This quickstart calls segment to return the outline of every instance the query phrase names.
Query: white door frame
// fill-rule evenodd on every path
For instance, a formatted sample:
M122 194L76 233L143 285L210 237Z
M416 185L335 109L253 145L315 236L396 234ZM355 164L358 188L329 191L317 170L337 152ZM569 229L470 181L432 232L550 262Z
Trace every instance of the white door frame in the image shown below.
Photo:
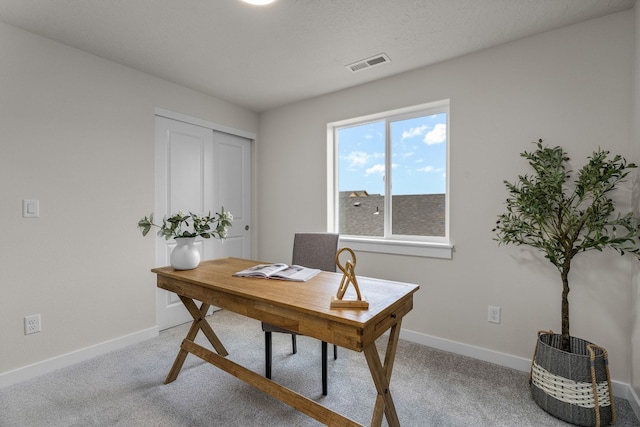
M256 139L256 134L254 133L241 130L231 127L214 123L206 120L193 117L161 108L155 107L155 116L159 116L192 124L211 129L217 131L241 137L252 140L252 141Z

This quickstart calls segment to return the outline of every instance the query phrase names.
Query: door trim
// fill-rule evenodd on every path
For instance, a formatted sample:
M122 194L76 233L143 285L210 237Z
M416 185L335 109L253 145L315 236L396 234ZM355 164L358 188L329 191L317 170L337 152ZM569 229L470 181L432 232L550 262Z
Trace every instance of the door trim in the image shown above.
M241 130L231 127L219 124L202 119L197 118L180 113L175 112L157 107L155 109L155 116L163 117L211 129L217 131L241 137L255 141L256 137L256 134L251 132Z

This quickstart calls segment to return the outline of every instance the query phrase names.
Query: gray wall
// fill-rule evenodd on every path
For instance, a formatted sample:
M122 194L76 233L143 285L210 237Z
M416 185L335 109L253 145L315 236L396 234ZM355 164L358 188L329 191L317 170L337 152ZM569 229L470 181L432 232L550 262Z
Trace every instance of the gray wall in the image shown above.
M451 260L359 253L356 273L422 284L413 309L402 327L425 341L456 342L470 349L487 349L498 359L501 354L513 356L526 365L532 356L537 330L560 330L560 277L554 267L537 254L521 247L498 247L491 232L498 214L502 212L506 193L502 180L512 180L528 166L518 153L533 146L530 142L543 137L549 144L565 146L578 168L599 145L634 160L632 125L634 46L634 11L628 11L521 40L397 76L266 112L260 116L259 140L257 146L259 259L289 259L293 232L323 230L327 224L326 183L327 168L326 123L446 98L450 98L450 124L451 236L456 249ZM602 344L610 353L613 378L628 385L630 377L633 300L631 278L636 261L613 252L580 254L571 273L572 334ZM502 324L487 323L488 304L502 307ZM631 209L631 189L629 184L619 193L621 209Z
M154 243L151 237L142 238L136 227L137 220L154 209L154 108L160 107L250 132L257 132L257 114L0 23L0 55L2 62L0 77L0 128L2 132L0 163L0 220L4 242L0 247L0 338L0 374L97 344L155 329L155 277L149 270L154 266ZM23 336L23 316L41 313L42 333ZM22 219L22 199L40 199L40 218Z
M637 265L634 270L633 283L631 298L633 306L631 317L632 325L631 347L630 351L631 363L631 383L635 396L635 400L640 402L640 269ZM636 26L635 27L635 55L634 84L635 88L634 97L635 104L634 105L633 118L635 135L634 136L634 155L636 159L640 156L640 25L640 7L637 2L634 9ZM640 181L636 176L634 191L634 206L636 212L640 212Z

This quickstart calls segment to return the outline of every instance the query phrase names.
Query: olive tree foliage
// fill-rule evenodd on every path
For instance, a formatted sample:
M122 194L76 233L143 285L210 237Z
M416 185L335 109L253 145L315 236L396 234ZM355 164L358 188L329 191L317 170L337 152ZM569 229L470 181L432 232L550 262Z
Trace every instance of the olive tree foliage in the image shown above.
M640 260L640 226L639 218L631 212L620 214L616 209L612 194L636 166L619 155L611 157L609 151L599 149L590 156L587 163L579 170L572 182L572 171L567 170L568 157L560 146L550 148L538 140L535 151L521 153L533 170L532 174L520 175L515 183L504 181L509 195L506 201L506 212L498 216L495 240L502 244L525 245L539 250L559 270L562 283L561 326L562 350L569 351L570 332L568 295L570 290L568 277L573 259L577 254L591 250L601 251L606 248L613 249L621 254L630 253Z

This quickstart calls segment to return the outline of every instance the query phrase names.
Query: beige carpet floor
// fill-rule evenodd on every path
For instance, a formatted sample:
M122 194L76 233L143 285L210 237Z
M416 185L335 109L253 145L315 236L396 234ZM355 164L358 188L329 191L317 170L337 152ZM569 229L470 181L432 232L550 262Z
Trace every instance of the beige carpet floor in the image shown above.
M169 427L182 426L319 426L318 422L264 394L232 376L190 355L177 380L167 385L162 384L189 325L183 325L161 332L159 337L0 390L0 427L139 426ZM400 340L391 386L401 426L465 427L470 426L539 427L568 425L544 412L531 400L528 383L529 374ZM274 356L273 379L364 425L369 425L375 397L375 390L363 354L339 348L338 360L329 360L329 396L321 395L320 342L307 337L298 337L298 354L292 356L290 336L274 333ZM264 339L259 322L221 310L208 318L229 352L230 358L261 374L264 370ZM640 426L628 402L617 398L618 427ZM381 355L385 345L379 345ZM197 342L205 343L200 335Z

